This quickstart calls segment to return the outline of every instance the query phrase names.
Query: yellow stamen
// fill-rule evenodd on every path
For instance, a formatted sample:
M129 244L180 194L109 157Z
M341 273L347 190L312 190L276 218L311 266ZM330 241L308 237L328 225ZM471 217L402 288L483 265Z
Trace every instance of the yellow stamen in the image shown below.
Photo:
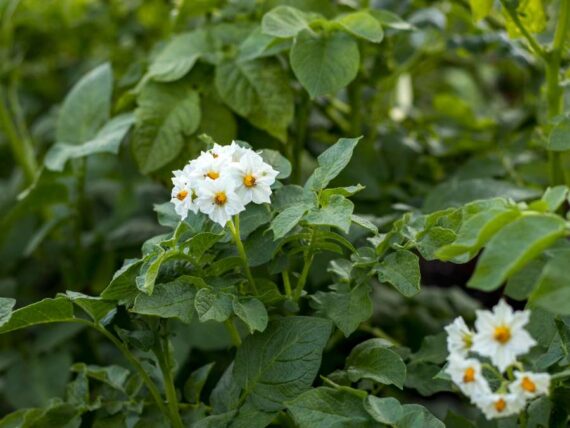
M215 195L214 199L214 203L220 206L225 204L227 201L227 194L226 196L225 192L217 192Z
M206 174L210 179L215 180L218 178L219 178L219 173L215 171L210 171Z
M497 412L502 412L504 411L506 407L506 403L504 399L501 398L495 402L494 405Z
M499 342L503 344L509 341L511 337L511 332L509 327L505 326L499 326L495 328L494 333L494 339Z
M256 180L254 176L250 174L248 174L243 178L243 182L246 187L250 187L249 188L254 186L256 182Z
M531 379L527 377L523 377L521 384L522 389L528 392L533 393L536 391L536 385Z
M182 201L187 197L188 193L189 192L185 190L181 190L176 196L177 199L181 201Z
M465 383L469 383L475 381L475 371L472 367L468 367L464 372L463 381Z

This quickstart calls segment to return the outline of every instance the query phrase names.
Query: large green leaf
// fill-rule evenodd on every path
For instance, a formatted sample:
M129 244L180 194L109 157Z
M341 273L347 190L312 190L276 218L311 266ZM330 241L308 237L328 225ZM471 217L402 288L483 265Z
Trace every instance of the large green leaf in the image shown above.
M141 293L136 297L132 311L136 313L155 316L163 318L177 318L186 323L191 323L195 311L194 306L194 300L196 291L193 285L193 281L189 281L186 276L182 276L171 282L156 284L152 295Z
M293 7L287 6L278 6L264 15L262 19L262 30L264 34L282 38L294 37L298 33L303 30L310 30L309 26L312 16L309 14Z
M234 371L235 381L243 388L242 397L246 397L258 410L273 411L284 408L284 402L296 397L310 387L320 367L322 352L331 332L331 322L322 318L306 317L288 317L272 321L264 332L249 336L238 350L236 357Z
M195 297L194 304L200 320L202 322L213 320L220 322L227 320L231 314L233 309L232 304L232 296L220 290L207 287L208 288L201 288L197 293Z
M367 411L376 421L389 425L394 425L403 417L403 410L399 401L392 397L386 397L380 398L373 396L367 396L364 402L364 407Z
M380 43L383 39L384 34L380 22L366 11L362 10L356 12L350 13L337 18L337 22L348 32L355 36L375 43Z
M343 32L334 32L327 34L317 35L307 30L303 30L297 36L290 52L290 62L296 77L303 86L309 93L312 98L322 95L335 93L346 86L356 77L360 63L360 55L357 42L350 36Z
M548 261L537 281L535 289L530 296L529 303L533 306L538 306L552 313L563 315L570 315L570 285L568 282L568 266L570 266L570 249L555 250L553 258Z
M402 406L403 411L403 415L396 425L397 428L445 428L445 424L428 411L425 407L417 404L407 404Z
M271 223L271 228L274 234L274 239L276 240L283 237L293 229L297 225L308 209L307 204L297 204L288 207L276 216Z
M392 384L401 389L403 387L406 376L406 367L400 355L386 347L386 342L380 339L370 339L356 346L351 352L346 362L346 369L351 380L355 382L361 379L369 379L384 384L388 385Z
M148 76L157 81L167 82L174 81L181 78L190 71L200 56L211 51L211 46L208 40L208 33L204 30L197 30L191 32L180 34L176 36L165 45L158 55L154 58L149 67Z
M59 113L56 129L56 142L67 144L81 144L94 138L100 128L108 119L110 114L113 79L111 67L107 62L85 75L72 89L66 97Z
M288 409L297 425L301 428L322 428L339 427L372 428L378 425L364 408L362 397L345 389L335 389L327 387L319 387L308 391L300 395L293 400L286 403Z
M488 291L496 289L508 278L519 270L557 240L565 235L565 221L559 217L548 214L539 214L520 217L500 230L488 243L478 263L474 274L468 283L470 287Z
M415 254L407 250L399 250L389 254L379 265L377 269L379 281L391 284L402 294L407 297L411 297L418 293L420 289L420 278L419 257Z
M99 153L106 153L117 154L122 141L134 122L134 116L131 114L123 114L112 119L91 139L83 143L77 144L56 143L47 153L44 162L48 169L58 171L62 170L69 159L80 158Z
M268 132L282 141L286 141L287 129L293 118L294 110L293 94L285 72L275 59L266 58L242 62L227 61L222 63L216 68L215 83L219 93L224 102L233 110L240 115L245 117L254 125Z
M53 299L45 299L14 311L8 321L0 327L0 333L5 333L36 325L57 322L67 322L75 320L73 308L73 304L66 298L61 297Z
M332 146L318 156L318 167L309 178L305 185L305 189L317 191L324 189L348 164L352 156L354 150L361 137L356 138L341 138Z
M140 270L142 264L142 260L133 259L126 262L114 275L111 281L101 294L101 297L105 299L123 301L130 301L134 299L138 293L138 290L136 286L136 278Z
M165 165L177 157L184 145L185 137L189 136L198 128L201 118L200 102L198 94L189 83L181 82L167 84L161 83L149 82L142 89L137 100L139 105L135 112L136 120L136 126L133 141L133 151L139 167L143 173L150 173Z
M348 233L351 223L351 218L354 208L354 204L349 200L343 196L339 195L333 195L329 200L327 205L319 208L315 208L308 212L303 218L308 224L334 227L339 229L345 233Z

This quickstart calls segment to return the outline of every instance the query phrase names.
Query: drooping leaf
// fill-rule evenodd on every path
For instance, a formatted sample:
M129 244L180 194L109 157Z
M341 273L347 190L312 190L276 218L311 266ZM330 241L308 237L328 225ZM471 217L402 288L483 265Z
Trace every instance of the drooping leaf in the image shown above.
M488 291L496 289L508 278L519 270L528 262L537 256L565 234L565 222L559 217L547 214L522 216L506 226L489 241L478 263L474 274L468 283L470 287Z
M360 55L357 42L350 36L343 32L334 32L324 35L319 35L307 30L303 30L297 35L290 53L290 60L292 68L298 80L309 93L312 98L322 95L335 93L347 85L356 77L360 60Z
M320 366L322 352L331 332L331 322L322 318L306 317L288 317L272 321L264 332L255 334L247 337L237 352L234 370L235 382L243 388L242 394L258 409L268 411L274 411L284 408L284 402L294 398L309 388L313 381Z
M56 142L74 145L86 142L94 138L101 127L108 119L110 114L113 79L111 64L105 63L96 68L80 79L67 96L59 113L56 129Z
M135 158L142 172L147 173L153 172L176 158L184 146L184 138L192 134L198 128L201 118L200 102L198 94L189 83L180 82L165 84L161 83L149 82L142 89L137 99L138 107L135 112L136 126L133 141L133 149Z
M222 99L232 110L248 119L252 124L268 132L282 141L286 141L287 129L293 118L294 108L293 95L285 73L281 66L273 59L259 59L245 62L227 61L217 65L215 79L216 87Z

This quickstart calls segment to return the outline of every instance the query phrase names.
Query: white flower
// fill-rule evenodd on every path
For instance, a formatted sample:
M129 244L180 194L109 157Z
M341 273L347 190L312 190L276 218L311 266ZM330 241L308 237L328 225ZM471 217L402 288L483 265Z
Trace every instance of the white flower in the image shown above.
M271 166L264 162L261 156L251 151L243 155L238 163L236 163L233 172L236 183L236 193L241 197L244 204L251 202L258 204L270 202L271 186L275 181L278 171L274 170Z
M445 327L445 329L448 335L447 342L448 351L450 355L456 355L466 357L473 344L473 340L474 332L469 329L462 317L457 317L452 323Z
M548 373L544 373L522 372L518 371L514 373L516 378L509 386L510 392L520 395L528 399L534 398L540 395L548 394L550 385L550 376Z
M249 153L254 153L253 151L247 148L241 146L234 141L229 145L224 145L214 144L214 147L207 152L213 155L211 156L218 157L224 157L228 159L232 162L238 162L244 154Z
M184 220L187 216L189 211L196 213L198 212L198 207L195 203L197 195L195 188L191 185L191 181L186 171L179 171L173 171L174 177L172 177L173 187L171 194L171 201L174 205L175 212Z
M517 394L509 393L490 393L492 394L482 395L474 402L481 410L488 420L514 415L519 413L524 409L526 402L524 398Z
M237 214L245 209L239 197L235 192L235 184L230 179L221 179L203 181L200 185L198 196L196 202L201 212L207 214L211 220L219 224L224 227L233 215Z
M477 319L475 325L477 331L473 338L473 343L472 350L483 356L489 357L493 363L503 372L507 367L516 361L517 356L527 353L536 342L523 327L529 322L530 311L521 311L513 312L512 308L502 299L493 309L493 311L485 311L481 310L477 311Z
M189 177L197 182L212 181L222 178L226 178L231 176L231 162L228 158L220 156L215 157L210 153L204 151L201 155L190 163L191 172Z
M491 394L491 390L487 381L482 374L482 367L480 362L476 359L465 359L459 356L452 354L449 360L449 363L445 370L447 374L449 374L452 380L460 389L460 390L474 402L481 396Z

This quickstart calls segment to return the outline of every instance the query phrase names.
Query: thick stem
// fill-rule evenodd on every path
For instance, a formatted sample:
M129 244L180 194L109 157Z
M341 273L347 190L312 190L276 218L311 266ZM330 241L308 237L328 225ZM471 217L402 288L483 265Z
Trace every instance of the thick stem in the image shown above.
M227 329L230 334L231 338L233 344L236 348L241 346L241 337L239 333L232 320L233 319L229 319L224 322L226 323L225 324Z
M240 233L239 215L235 215L233 221L230 220L228 223L231 232L237 249L240 257L242 260L243 267L249 282L250 288L252 293L256 295L258 294L257 288L253 276L249 267L247 256L245 249L241 240Z
M283 282L286 296L289 298L292 298L292 291L290 279L288 271L284 271L282 274Z
M170 366L170 353L168 339L165 337L160 340L160 342L153 350L157 358L163 377L165 390L168 403L168 408L171 422L175 428L183 428L184 426L181 419L178 407L178 400Z
M309 245L307 250L304 255L304 263L303 268L295 289L294 294L294 300L298 301L306 284L306 283L314 257L313 248L316 233L316 229L312 227L311 235L309 239Z

